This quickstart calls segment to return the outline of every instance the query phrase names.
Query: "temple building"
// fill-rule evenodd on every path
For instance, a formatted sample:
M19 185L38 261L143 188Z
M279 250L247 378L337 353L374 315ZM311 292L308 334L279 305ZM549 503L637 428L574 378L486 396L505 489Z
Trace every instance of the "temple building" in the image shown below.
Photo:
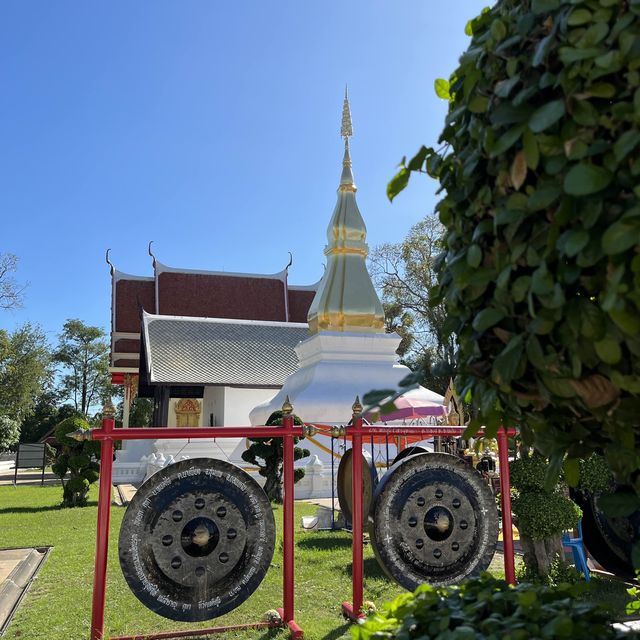
M129 426L129 405L136 395L154 399L153 425L158 426L215 426L223 424L242 424L248 421L247 411L238 413L237 395L244 396L241 404L253 406L273 394L296 368L297 362L293 348L306 334L308 310L318 285L289 285L288 278L290 264L279 273L264 275L176 269L160 263L151 252L151 244L148 251L152 257L153 276L133 276L111 267L112 295L110 371L113 383L124 385L125 396L123 426Z
M289 265L278 274L266 275L200 271L171 268L157 261L150 248L154 276L130 276L111 267L112 295L111 373L113 382L125 385L124 427L128 427L128 409L135 394L154 399L153 426L208 426L264 424L271 413L280 409L288 395L298 416L307 422L342 423L349 419L354 398L374 389L395 389L410 370L399 364L396 352L401 339L396 333L385 333L384 311L367 270L366 226L357 205L349 142L353 134L348 96L344 97L341 132L344 139L344 152L335 208L327 229L326 269L320 282L304 286L288 284ZM244 439L208 439L185 440L126 441L114 464L114 482L140 483L145 476L183 456L221 458L244 466L240 456L245 447ZM331 496L330 460L334 453L327 444L308 436L305 446L313 453L306 465L305 486L296 485L297 497ZM444 398L425 389L418 390L431 403L441 403Z

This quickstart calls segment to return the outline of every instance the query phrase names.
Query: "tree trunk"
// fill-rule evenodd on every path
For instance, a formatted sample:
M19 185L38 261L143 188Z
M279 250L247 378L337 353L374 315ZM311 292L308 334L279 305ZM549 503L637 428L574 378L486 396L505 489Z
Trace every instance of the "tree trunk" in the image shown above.
M534 540L528 536L520 533L520 540L523 551L523 559L526 566L542 577L547 576L549 572L552 561L559 557L562 558L562 547L560 535L553 537L540 540Z
M265 468L265 473L266 481L264 487L265 492L270 501L279 504L283 504L283 498L282 475L283 471L282 466L282 461L279 460L274 463L268 462Z

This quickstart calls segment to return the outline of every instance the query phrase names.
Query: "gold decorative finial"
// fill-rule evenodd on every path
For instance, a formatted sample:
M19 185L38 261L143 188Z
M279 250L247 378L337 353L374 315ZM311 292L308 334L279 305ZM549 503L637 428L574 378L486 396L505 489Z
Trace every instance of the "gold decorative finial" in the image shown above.
M353 136L353 131L351 115L349 102L348 95L348 89L345 84L345 94L343 106L341 129L340 133L341 137L345 138L345 143L348 147L348 138Z
M361 417L363 409L363 407L360 401L359 396L356 396L356 400L352 406L353 418L357 418Z
M116 411L109 396L107 396L105 400L103 405L102 412L103 419L114 419Z
M327 268L308 312L309 328L311 335L322 331L369 333L384 333L384 311L367 270L366 261L368 251L366 226L356 203L356 194L349 148L349 138L353 133L348 95L346 88L342 116L341 135L346 139L341 179L338 189L338 201L327 230L327 245L324 252L327 257Z
M282 412L284 416L286 416L290 415L293 411L293 407L291 403L290 404L289 396L287 395L284 402L282 406Z

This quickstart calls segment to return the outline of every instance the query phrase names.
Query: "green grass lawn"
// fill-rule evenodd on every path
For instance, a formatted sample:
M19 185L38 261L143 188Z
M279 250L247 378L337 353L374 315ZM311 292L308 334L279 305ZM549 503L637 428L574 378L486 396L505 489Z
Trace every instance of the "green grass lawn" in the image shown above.
M92 487L90 506L73 510L59 508L62 489L58 486L0 487L0 547L53 546L50 555L4 636L8 640L85 640L89 638L95 540L97 487ZM340 603L351 598L351 536L342 532L302 532L299 527L301 516L315 513L315 506L304 503L296 503L296 620L303 629L308 640L330 640L340 638L348 628L341 616ZM174 622L158 616L147 609L132 595L122 576L117 555L117 539L124 508L113 507L112 512L107 599L106 631L108 636L253 622L261 619L266 610L282 606L282 510L276 509L278 536L271 569L257 591L239 608L223 617L199 625ZM365 600L372 600L378 605L402 592L400 587L386 578L376 561L368 544L365 548ZM617 612L624 603L624 586L604 580L603 596ZM229 633L219 637L238 639L287 638L285 630L251 630L243 633ZM502 574L501 562L495 559L490 570L496 575Z

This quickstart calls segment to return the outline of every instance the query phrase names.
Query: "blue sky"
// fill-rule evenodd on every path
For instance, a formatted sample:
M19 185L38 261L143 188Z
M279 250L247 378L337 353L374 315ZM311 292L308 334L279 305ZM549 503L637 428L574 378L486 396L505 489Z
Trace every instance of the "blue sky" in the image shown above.
M168 265L186 268L271 273L284 268L290 250L295 257L289 280L296 285L314 283L322 273L325 231L335 203L342 151L339 129L344 85L348 82L355 133L351 146L360 207L368 227L370 246L402 239L412 224L434 209L435 185L426 178L416 181L390 205L384 191L401 157L415 152L421 143L435 145L447 107L433 92L434 79L449 76L468 41L463 25L489 3L476 0L437 3L424 0L347 2L174 0L95 2L5 0L0 8L0 220L0 252L13 252L20 258L18 280L29 282L24 310L0 313L0 328L12 328L28 320L39 323L54 340L66 318L76 317L109 330L110 282L104 255L107 247L118 270L151 276L147 244L152 239L157 259Z

